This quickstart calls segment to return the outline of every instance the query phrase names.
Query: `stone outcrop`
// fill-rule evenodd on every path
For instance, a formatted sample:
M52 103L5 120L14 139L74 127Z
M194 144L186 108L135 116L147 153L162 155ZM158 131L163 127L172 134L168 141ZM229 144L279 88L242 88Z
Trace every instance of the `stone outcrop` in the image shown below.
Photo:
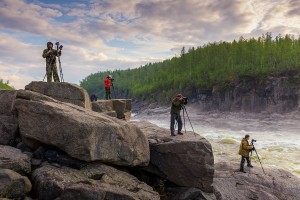
M13 147L0 145L0 168L3 168L10 169L19 173L23 175L28 175L31 171L31 161L29 156L21 152L20 150Z
M124 121L82 108L78 106L57 101L53 99L45 101L45 96L28 91L23 91L20 99L18 95L15 101L15 106L18 112L19 129L23 142L30 147L35 147L35 142L54 146L62 150L72 157L86 161L92 161L99 160L103 162L119 165L133 166L140 165L147 165L149 161L149 145L147 139L141 130L135 126Z
M266 174L263 173L262 169L258 166L252 169L251 169L250 173L242 173L238 171L239 163L230 163L223 162L219 163L216 163L215 167L214 192L218 200L229 199L249 200L250 199L277 200L293 200L300 199L299 187L300 185L300 179L288 172L280 169L274 169L264 168Z
M93 111L107 114L111 116L115 116L119 119L125 119L126 121L130 121L132 105L131 104L131 99L115 99L111 100L100 100L93 102L92 103L92 107Z
M147 136L150 146L150 164L146 170L147 171L159 176L165 178L179 186L188 187L196 187L206 192L212 192L212 187L214 171L214 159L211 144L204 138L199 135L195 137L194 134L189 132L182 136L171 137L169 130L159 127L148 122L141 121L143 122L134 122Z
M18 124L16 114L13 105L16 95L17 92L15 91L0 90L0 145L12 145L14 144L18 129Z
M89 96L87 92L82 88L75 84L66 83L50 82L34 81L24 87L27 91L28 90L40 93L53 98L60 101L69 103L83 107L91 110L91 104Z
M6 198L17 199L25 197L26 193L30 192L32 187L30 180L26 177L19 174L9 169L1 169L0 167L0 198Z
M201 110L206 111L219 110L217 111L249 112L258 113L262 112L279 113L285 113L290 112L296 109L300 106L300 77L290 74L285 76L276 75L267 77L265 79L253 77L243 77L225 86L221 87L220 85L214 86L211 90L191 89L186 91L185 95L189 97L198 104Z
M64 168L57 168L53 166L46 165L34 171L32 177L35 192L37 195L38 199L48 200L57 198L62 200L85 199L94 200L104 199L108 200L123 199L129 199L136 200L140 199L147 200L158 200L159 196L151 187L142 182L141 182L134 177L126 173L103 164L98 163L94 163L88 165L80 170L73 169L62 167Z

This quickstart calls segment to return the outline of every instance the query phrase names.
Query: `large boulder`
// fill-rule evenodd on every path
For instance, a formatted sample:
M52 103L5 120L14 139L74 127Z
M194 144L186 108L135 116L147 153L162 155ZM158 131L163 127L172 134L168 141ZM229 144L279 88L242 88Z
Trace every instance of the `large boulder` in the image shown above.
M31 160L29 156L23 153L18 149L8 146L6 146L0 145L0 168L4 168L13 170L23 175L26 175L30 173L31 171Z
M22 199L24 198L26 193L30 192L32 187L30 180L26 177L19 174L9 169L0 169L0 198L5 198Z
M65 103L52 99L52 101L44 101L44 96L40 94L31 92L26 96L26 91L23 91L22 99L17 97L15 102L15 106L18 112L19 118L19 129L23 142L27 145L33 148L35 142L51 145L61 149L69 155L80 160L89 161L101 160L103 162L119 165L133 166L140 165L148 165L150 153L149 152L149 145L146 137L140 129L135 126L124 121L113 118L106 115L88 110L75 105Z
M211 144L204 138L198 135L196 136L192 133L189 132L182 136L171 137L169 130L157 126L148 122L141 121L139 122L131 122L138 126L147 135L150 146L150 165L146 170L169 180L179 186L188 187L196 187L206 192L212 192L212 187L214 171L214 159Z
M250 173L243 173L239 172L239 163L232 163L223 162L219 163L216 163L215 167L214 190L217 199L232 199L247 200L251 199L274 200L295 200L300 199L300 195L299 191L300 187L300 179L288 172L280 169L273 169L264 167L266 174L263 173L262 169L258 166L252 169L251 169Z
M92 103L92 110L96 112L110 112L114 110L113 106L113 102L110 100L98 100L93 102Z
M33 81L29 84L25 86L25 89L40 93L53 98L60 101L69 103L83 107L87 109L92 109L90 99L88 94L86 90L79 86L75 84L66 83L52 82Z
M0 144L3 145L12 145L14 144L18 129L18 124L16 116L16 113L14 109L14 101L16 97L17 91L0 90Z
M32 175L32 179L34 187L34 192L40 200L41 199L48 200L57 198L63 200L83 199L98 200L110 200L121 199L136 200L140 199L147 200L154 200L159 199L158 193L154 192L152 188L134 177L124 172L103 164L98 163L88 164L88 165L80 170L63 167L64 168L57 168L53 166L47 165L35 170Z

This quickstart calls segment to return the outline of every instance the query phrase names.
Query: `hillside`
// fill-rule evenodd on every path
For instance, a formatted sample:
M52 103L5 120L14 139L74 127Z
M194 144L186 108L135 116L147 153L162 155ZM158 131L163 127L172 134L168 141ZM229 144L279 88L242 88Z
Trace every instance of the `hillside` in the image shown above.
M211 43L195 48L188 49L186 53L184 47L180 57L176 57L155 63L149 63L136 69L118 70L110 72L100 72L90 75L82 80L80 84L83 87L90 93L96 93L100 99L105 93L102 87L99 91L99 86L108 74L112 74L114 79L114 92L117 97L125 98L130 97L142 100L161 102L166 102L177 93L195 90L212 91L213 87L217 86L226 90L230 84L246 77L248 79L252 77L256 79L263 80L267 78L270 74L300 74L300 39L290 35L272 37L271 32L256 38L245 39L242 37L231 42L220 41ZM191 98L197 98L192 95Z
M0 80L0 90L16 90L14 88L5 83L4 84L2 80Z

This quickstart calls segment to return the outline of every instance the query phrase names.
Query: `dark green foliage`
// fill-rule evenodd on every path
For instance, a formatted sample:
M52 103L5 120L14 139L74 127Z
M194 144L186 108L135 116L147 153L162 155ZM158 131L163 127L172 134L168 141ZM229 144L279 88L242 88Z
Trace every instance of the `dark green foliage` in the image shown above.
M272 73L283 73L291 71L298 73L300 72L300 38L296 39L291 35L272 37L271 33L267 33L261 37L246 39L242 37L237 41L229 42L225 42L221 41L207 44L197 48L190 48L186 53L183 47L184 52L181 56L155 63L150 63L135 69L119 70L111 72L100 72L92 74L81 81L80 85L86 89L90 93L97 93L99 98L103 98L104 93L103 80L108 74L112 74L115 80L115 92L119 98L123 98L134 97L142 100L166 102L176 94L188 90L198 89L211 90L213 86L217 85L224 88L229 84L239 78L247 76L261 78L263 78Z
M3 83L3 81L4 80L0 79L0 90L14 90L16 89L8 85L8 81L7 83Z

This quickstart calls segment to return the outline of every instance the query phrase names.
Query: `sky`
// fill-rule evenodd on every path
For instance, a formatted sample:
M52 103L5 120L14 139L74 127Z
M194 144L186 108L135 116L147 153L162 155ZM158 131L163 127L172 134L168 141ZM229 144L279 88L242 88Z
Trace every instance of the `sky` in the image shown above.
M22 89L32 81L42 81L45 75L45 59L41 57L48 41L55 43L59 41L63 48L63 52L60 58L64 81L77 84L90 74L110 70L135 68L150 62L156 62L178 56L183 46L187 49L191 47L198 47L210 42L227 41L232 41L241 37L247 38L258 37L270 31L273 36L291 34L298 38L300 31L300 0L294 0L0 0L0 79L9 83L17 89ZM99 80L99 87L102 87L103 80Z

